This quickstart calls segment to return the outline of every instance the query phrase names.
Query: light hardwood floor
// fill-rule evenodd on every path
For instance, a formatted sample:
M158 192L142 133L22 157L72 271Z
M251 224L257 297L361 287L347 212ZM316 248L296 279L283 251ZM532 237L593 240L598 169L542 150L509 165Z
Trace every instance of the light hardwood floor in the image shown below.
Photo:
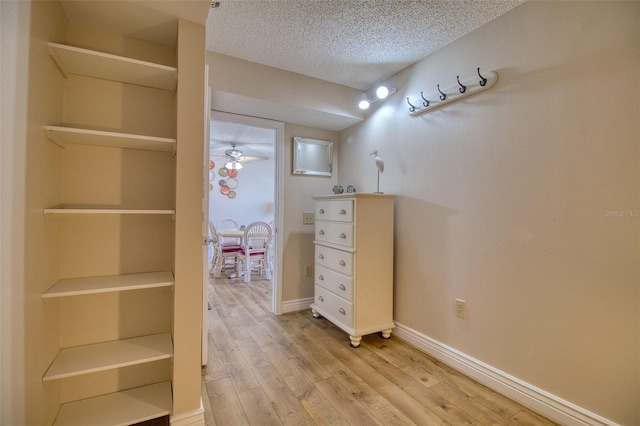
M460 425L554 425L557 424L496 393L397 339L384 340L377 335L365 336L359 349L350 348L348 336L324 319L313 319L310 310L279 316L271 314L271 282L261 280L246 284L240 280L210 278L209 341L209 363L203 370L203 399L207 425Z

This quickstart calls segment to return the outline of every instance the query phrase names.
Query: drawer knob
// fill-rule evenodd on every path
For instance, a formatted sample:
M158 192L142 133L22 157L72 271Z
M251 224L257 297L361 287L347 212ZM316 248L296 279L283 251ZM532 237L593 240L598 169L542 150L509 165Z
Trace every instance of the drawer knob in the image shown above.
M341 290L345 291L346 289L345 285L344 284L340 284L339 287Z
M318 278L319 280L323 281L324 280L324 276L323 275L319 275Z
M319 233L319 235L324 235L325 234L324 230L320 230Z
M344 315L346 314L346 312L344 308L339 308L339 312Z
M324 214L325 213L324 209L320 209L319 212L319 214Z
M323 254L319 254L318 258L322 260L323 258L324 260L324 255Z
M341 239L346 239L346 235L343 233L341 233L340 236Z
M340 211L341 216L342 215L346 215L346 210L342 209Z
M339 265L342 266L346 266L346 262L344 260L340 260Z
M319 296L318 299L320 302L324 302L324 300L323 296Z

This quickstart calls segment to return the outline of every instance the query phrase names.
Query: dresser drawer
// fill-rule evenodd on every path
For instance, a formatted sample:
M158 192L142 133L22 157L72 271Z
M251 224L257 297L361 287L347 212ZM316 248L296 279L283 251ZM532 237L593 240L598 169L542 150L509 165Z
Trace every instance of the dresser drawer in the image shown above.
M315 215L316 219L346 222L353 222L353 200L327 200L325 201L318 201L316 204L316 210Z
M315 303L319 310L326 315L330 316L334 319L347 326L352 327L353 323L352 307L351 303L337 296L324 288L317 285L315 287Z
M344 299L348 301L352 301L353 288L352 284L353 280L351 277L346 276L322 266L316 264L315 279L315 284L321 286Z
M322 265L346 275L351 276L353 275L353 260L354 254L352 253L332 248L320 245L315 245L315 260L317 264Z
M353 226L351 223L329 222L320 220L316 222L315 233L315 239L318 241L322 241L344 246L347 247L353 247Z

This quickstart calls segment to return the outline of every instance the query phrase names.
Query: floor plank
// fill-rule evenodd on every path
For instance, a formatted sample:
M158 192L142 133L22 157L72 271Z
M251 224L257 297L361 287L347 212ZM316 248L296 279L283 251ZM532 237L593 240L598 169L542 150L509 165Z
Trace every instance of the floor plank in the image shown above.
M205 384L209 401L216 424L223 425L251 425L243 409L239 398L232 384L230 379L226 378Z
M239 393L239 397L243 408L249 420L251 425L282 425L282 423L273 409L271 403L264 392L262 388L259 387Z

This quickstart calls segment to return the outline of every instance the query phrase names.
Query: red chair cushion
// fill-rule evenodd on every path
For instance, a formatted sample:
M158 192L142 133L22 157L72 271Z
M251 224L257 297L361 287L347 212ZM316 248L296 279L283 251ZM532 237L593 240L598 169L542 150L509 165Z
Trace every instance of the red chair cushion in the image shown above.
M237 246L233 247L222 247L222 252L223 254L228 253L236 253L241 252L243 251L241 247L240 246Z

